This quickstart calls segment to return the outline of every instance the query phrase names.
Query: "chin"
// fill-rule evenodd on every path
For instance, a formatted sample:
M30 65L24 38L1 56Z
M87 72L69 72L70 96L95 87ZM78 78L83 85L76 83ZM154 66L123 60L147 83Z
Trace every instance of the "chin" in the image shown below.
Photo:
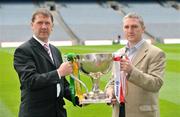
M133 38L128 38L128 41L133 42L137 40Z
M39 37L40 40L45 42L49 39L47 37Z

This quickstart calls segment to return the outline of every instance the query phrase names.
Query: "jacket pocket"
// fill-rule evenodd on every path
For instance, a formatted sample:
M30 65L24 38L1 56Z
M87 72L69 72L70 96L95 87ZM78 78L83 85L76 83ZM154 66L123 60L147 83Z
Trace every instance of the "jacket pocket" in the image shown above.
M156 105L140 105L139 107L140 111L157 111L158 110L158 106Z

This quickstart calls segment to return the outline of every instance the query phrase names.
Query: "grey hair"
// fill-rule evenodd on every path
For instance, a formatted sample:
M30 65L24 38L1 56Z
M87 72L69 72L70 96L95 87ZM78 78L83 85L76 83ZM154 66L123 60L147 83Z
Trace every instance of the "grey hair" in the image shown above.
M124 16L123 21L124 24L125 19L130 18L134 18L138 19L142 27L145 27L144 24L143 18L141 16L134 12L132 12L128 13L128 14Z
M45 8L40 8L38 9L33 13L31 21L34 22L36 16L40 14L44 15L45 16L50 17L53 24L54 18L53 20L53 16L49 10Z

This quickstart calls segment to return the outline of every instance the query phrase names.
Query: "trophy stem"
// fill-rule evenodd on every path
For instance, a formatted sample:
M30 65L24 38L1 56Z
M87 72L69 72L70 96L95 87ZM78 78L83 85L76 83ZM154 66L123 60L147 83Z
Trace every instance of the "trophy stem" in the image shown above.
M97 93L100 91L99 88L100 78L102 74L101 72L96 72L98 73L91 73L89 74L91 78L93 86L92 87L92 92Z
M92 90L94 93L98 93L99 91L99 83L100 79L99 78L95 78L91 77L93 86L92 85Z

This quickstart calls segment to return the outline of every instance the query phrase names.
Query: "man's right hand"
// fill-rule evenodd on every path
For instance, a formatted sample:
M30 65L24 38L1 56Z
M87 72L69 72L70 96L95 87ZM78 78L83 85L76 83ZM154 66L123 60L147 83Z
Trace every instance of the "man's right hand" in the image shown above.
M73 66L71 62L65 62L61 64L57 70L60 75L60 76L64 76L69 75L73 72Z
M106 94L107 98L111 99L111 103L108 103L108 105L112 105L116 103L117 101L115 97L113 92L114 92L113 88L112 87L108 87L106 90Z

